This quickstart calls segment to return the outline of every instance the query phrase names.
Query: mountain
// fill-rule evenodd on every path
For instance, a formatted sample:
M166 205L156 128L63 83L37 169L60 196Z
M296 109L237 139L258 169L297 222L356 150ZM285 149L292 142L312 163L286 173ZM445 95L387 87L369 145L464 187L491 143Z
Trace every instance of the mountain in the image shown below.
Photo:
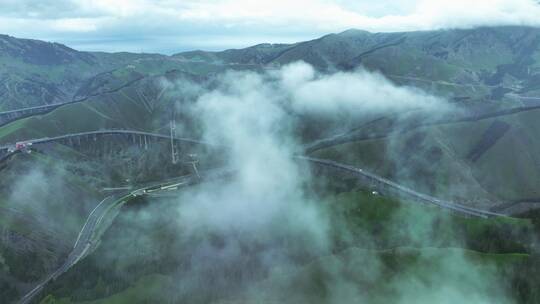
M172 70L186 71L197 74L217 71L223 68L201 63L194 63L188 64L168 56L156 54L146 54L83 52L77 51L60 44L26 39L19 39L0 34L0 111L14 110L22 108L75 101L108 91L116 90L146 76L159 75Z
M66 64L70 64L84 62L90 64L96 63L96 58L92 55L74 50L61 44L28 39L19 39L5 35L0 35L0 51L4 56L19 60L27 64L47 66Z
M215 52L194 51L168 56L155 54L105 53L80 52L58 44L0 36L2 64L11 66L0 73L4 85L0 87L1 105L4 109L77 100L85 102L58 108L43 118L39 116L19 120L0 129L0 142L7 143L20 139L59 135L68 130L81 131L112 127L156 131L166 126L171 99L160 83L174 79L188 79L198 83L211 82L216 74L228 69L253 70L271 69L300 60L307 62L324 72L356 69L362 67L379 72L398 85L415 86L437 95L447 96L466 108L485 107L485 112L525 104L529 100L515 97L538 96L540 85L540 29L525 27L495 27L474 29L395 33L372 33L356 30L327 35L315 40L291 44L262 44L244 49ZM540 177L535 170L537 161L534 153L518 158L510 157L540 146L535 139L536 120L534 111L481 120L420 128L394 138L392 128L385 127L393 118L370 124L369 128L357 129L364 121L346 122L354 130L347 136L360 138L374 130L383 130L389 135L375 144L374 140L355 140L326 148L322 146L312 153L336 156L338 149L344 149L345 160L372 168L383 175L398 178L396 167L403 167L401 179L412 183L410 176L420 176L413 185L440 196L461 199L470 198L469 192L475 193L475 201L492 205L508 201L530 200L540 195L535 189ZM389 143L407 150L412 146L409 142L416 142L418 161L402 161L396 164L364 155L364 160L352 159L347 152L351 149L384 151ZM347 130L343 122L332 122L323 129L321 121L310 122L307 118L303 131L305 144ZM510 183L505 178L505 171L526 168L520 178ZM440 151L436 162L426 163L421 159L429 159L434 151ZM449 187L464 180L470 186L465 189ZM437 180L447 180L446 184L437 184ZM198 132L187 135L198 137ZM366 158L376 163L366 163ZM504 126L500 132L497 126Z
M171 70L179 70L196 74L206 74L222 70L224 66L239 69L252 69L261 66L274 67L301 60L309 63L323 71L348 70L363 67L380 72L399 84L410 84L457 98L473 98L487 100L500 100L509 92L534 95L540 88L540 30L536 28L520 27L498 27L463 30L449 30L395 33L372 33L356 30L350 30L337 34L330 34L315 40L291 44L261 44L249 48L216 52L192 51L169 56L154 54L145 54L80 52L59 44L0 35L0 94L1 100L0 109L7 110L68 101L95 93L89 90L89 83L107 83L112 87L117 87L140 75L159 75Z
M263 44L244 49L215 52L189 52L173 55L178 58L215 63L240 64L281 65L301 60L307 62L320 69L326 71L355 69L361 66L373 70L379 71L396 82L412 84L429 89L433 84L439 85L441 90L450 89L457 96L465 96L472 93L470 86L479 86L483 92L474 94L479 97L500 99L505 92L532 93L540 89L540 29L524 27L498 27L461 30L449 30L395 33L373 33L357 30L350 30L337 34L331 34L314 40L289 45L277 44ZM458 89L447 88L453 84L462 86Z
M89 245L88 256L47 285L35 300L41 303L245 303L256 302L289 303L328 303L336 300L335 290L351 297L341 303L355 302L353 290L377 296L371 303L400 302L400 296L410 290L429 294L435 286L448 286L457 302L468 302L466 295L500 298L505 291L520 304L538 301L537 282L539 216L536 211L540 198L540 111L535 100L540 96L540 29L528 27L487 27L473 29L394 33L372 33L355 29L295 44L263 44L220 52L190 51L173 55L83 52L59 44L0 35L0 112L45 105L59 105L12 119L0 125L0 146L75 133L124 129L161 134L161 138L126 134L86 135L33 146L0 161L0 302L16 302L68 259L90 214L110 195L117 200L111 216L96 233L98 241ZM313 174L313 183L300 186L308 192L305 209L314 204L323 206L317 212L298 212L286 220L274 219L279 227L303 226L307 217L324 214L325 221L315 223L333 238L321 247L301 235L262 235L248 228L224 235L198 223L206 215L189 203L206 197L212 202L203 208L219 220L228 201L221 191L226 181L212 182L185 194L153 193L121 196L134 187L178 176L198 176L197 166L203 169L221 166L233 148L216 145L204 148L173 144L167 136L174 131L178 137L201 139L207 127L195 119L204 109L191 107L201 92L222 87L223 75L230 70L268 73L295 61L306 61L323 75L367 69L382 74L397 88L418 89L446 98L457 110L451 114L394 110L375 114L323 116L296 112L287 106L298 145L293 152L349 164L446 202L516 216L490 219L471 218L410 202L406 196L387 197L349 175L318 168L303 168ZM255 113L250 127L234 130L232 138L253 130L275 112ZM235 163L250 162L251 152L274 148L261 145L239 145L245 150ZM252 206L233 222L254 219L255 226L264 214ZM287 186L287 176L279 176L286 180L274 183L263 195L270 196ZM264 170L251 171L245 179L253 182L265 176ZM264 268L273 261L287 262L276 269ZM268 127L279 134L281 124ZM247 253L242 259L233 259L238 252ZM206 98L219 100L220 95L208 94ZM244 119L230 114L230 122ZM466 276L471 269L480 276ZM447 285L446 274L455 279ZM258 105L247 104L245 112ZM219 228L236 223L218 223ZM256 189L248 194L257 197Z
M47 115L45 120L38 116L21 120L0 129L0 142L7 143L18 139L58 135L67 130L79 131L111 127L152 131L159 130L167 125L168 97L160 93L160 83L168 77L188 78L200 82L210 81L216 74L227 69L254 70L271 69L300 60L310 63L321 71L330 73L337 70L353 70L361 67L381 73L398 85L414 86L437 95L446 96L466 108L484 107L490 111L534 102L519 97L538 96L540 85L540 29L525 27L495 27L458 30L394 33L372 33L356 30L327 35L315 40L291 44L262 44L244 49L215 52L193 51L172 55L118 53L114 54L79 52L57 44L1 36L3 48L0 57L13 68L0 71L4 81L0 93L4 96L1 105L4 109L62 101L82 100L86 102L60 108ZM511 157L540 147L535 139L536 115L534 111L445 126L430 126L409 131L407 136L392 135L392 130L385 127L392 119L383 120L363 130L354 129L364 121L347 122L354 131L348 136L357 137L382 128L389 136L375 144L373 140L354 141L322 149L316 153L336 156L337 150L343 149L344 160L371 168L385 176L393 176L435 195L484 204L495 205L510 201L532 200L540 195L535 189L540 179L535 152L525 157ZM406 149L417 141L416 161L403 160L397 163L364 155L364 160L352 159L348 152L351 148L379 153L389 144ZM334 122L322 129L320 120L309 124L307 119L303 131L305 144L346 130L343 122ZM513 181L506 181L506 171L524 167ZM426 163L422 159L431 159L433 151L439 151L437 161ZM450 185L462 183L470 185L464 189ZM447 180L443 185L435 181ZM401 177L396 175L400 166ZM505 125L499 132L497 126ZM366 163L366 158L376 163ZM44 65L47 56L49 65Z

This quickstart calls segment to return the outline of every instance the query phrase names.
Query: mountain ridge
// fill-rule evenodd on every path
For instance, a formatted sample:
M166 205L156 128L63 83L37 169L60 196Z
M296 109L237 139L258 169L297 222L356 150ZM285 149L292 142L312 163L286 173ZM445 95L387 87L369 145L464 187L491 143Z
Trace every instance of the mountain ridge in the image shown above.
M465 98L483 100L502 100L507 93L526 94L540 94L540 27L502 27L484 27L472 29L385 33L372 33L361 30L352 29L306 41L290 44L274 44L264 43L241 49L231 49L215 52L196 50L169 55L121 52L115 53L78 51L61 44L29 39L20 39L0 34L0 110L10 110L32 106L44 105L73 99L85 83L93 82L96 77L112 71L116 74L111 81L117 83L128 82L123 79L131 79L130 74L157 75L176 70L202 75L228 69L256 69L280 66L303 60L323 72L331 72L364 68L382 73L399 85L411 85L451 98ZM471 89L470 85L483 86L480 90ZM462 87L453 88L451 84Z

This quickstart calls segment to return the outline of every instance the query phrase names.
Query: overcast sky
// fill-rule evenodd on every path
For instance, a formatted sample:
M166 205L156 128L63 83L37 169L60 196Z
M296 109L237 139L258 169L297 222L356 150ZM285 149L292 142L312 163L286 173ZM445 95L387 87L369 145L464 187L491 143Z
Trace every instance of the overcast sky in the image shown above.
M218 50L229 48L238 48L264 42L293 42L315 38L325 34L355 28L378 32L421 30L448 28L465 28L486 25L525 25L540 26L540 5L537 0L206 0L0 0L0 32L18 37L31 38L60 42L80 50L92 50L172 53L194 49Z

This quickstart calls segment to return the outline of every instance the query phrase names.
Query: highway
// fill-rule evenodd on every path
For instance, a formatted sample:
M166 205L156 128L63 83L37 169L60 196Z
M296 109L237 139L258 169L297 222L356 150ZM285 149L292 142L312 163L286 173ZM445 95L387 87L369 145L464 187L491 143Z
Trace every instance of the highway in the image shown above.
M14 114L22 112L38 110L49 110L49 109L57 107L71 103L72 102L61 102L59 103L55 103L37 106L31 107L23 108L12 110L4 111L0 112L0 116L5 115Z
M339 163L331 160L321 159L305 156L297 156L294 158L301 160L328 167L351 173L355 175L370 181L375 182L383 186L383 188L394 191L402 196L402 198L408 198L428 204L434 205L444 209L447 209L462 215L476 217L485 218L496 217L505 215L488 211L465 206L458 203L441 200L431 196L418 192L389 180L359 168Z
M43 289L50 281L54 280L69 269L88 253L92 243L92 235L96 228L96 224L105 216L107 210L113 206L117 201L111 195L99 203L95 209L91 212L81 230L73 248L66 261L59 268L49 275L41 282L21 299L20 303L29 303L36 295L40 293Z
M71 104L80 103L85 101L93 97L97 97L103 95L110 94L119 91L124 88L128 87L141 80L147 76L139 76L117 87L103 92L93 93L81 98L68 101L49 104L37 106L22 108L13 110L4 111L0 112L0 126L7 124L16 120L32 116L44 114L54 110L62 106Z
M433 84L437 84L447 86L462 87L477 88L497 88L500 86L496 85L476 84L467 84L461 83L451 82L440 80L434 80L422 78L408 76L404 76L392 74L385 74L383 75L391 79L400 79L414 81L419 82L423 82Z
M234 171L227 169L216 169L207 171L200 172L200 177L195 175L184 176L142 186L137 187L137 189L121 194L109 196L100 202L89 214L86 221L80 231L73 248L67 259L59 268L49 275L29 292L23 296L19 303L24 304L28 303L43 290L48 283L54 280L67 271L87 255L94 249L100 237L100 231L102 223L107 223L106 217L112 214L111 210L115 210L132 199L139 196L171 191L177 190L181 187L192 185L200 182L224 178L231 175Z

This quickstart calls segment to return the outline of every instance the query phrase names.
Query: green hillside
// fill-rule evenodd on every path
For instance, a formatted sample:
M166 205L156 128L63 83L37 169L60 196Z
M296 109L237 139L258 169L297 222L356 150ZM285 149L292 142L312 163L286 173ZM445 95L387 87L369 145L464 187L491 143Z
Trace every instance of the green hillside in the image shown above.
M0 302L14 302L64 262L90 212L116 187L130 187L190 174L195 178L200 170L228 165L229 152L236 153L234 163L247 165L241 182L232 185L245 190L247 199L261 199L263 205L250 205L233 218L224 204L237 205L219 192L229 181L206 183L159 196L138 197L125 206L93 252L47 286L33 303L142 303L422 303L537 303L540 260L538 254L540 183L540 110L536 109L476 120L478 115L535 103L540 95L540 29L527 27L487 27L474 29L392 33L372 33L355 29L295 44L266 44L218 52L194 51L173 55L120 53L81 52L59 44L0 35L0 112L69 101L58 108L0 125L0 145L81 132L116 129L136 130L168 135L174 122L177 137L200 139L210 131L200 117L208 111L212 119L239 124L218 137L216 144L230 144L246 133L262 143L238 141L243 149L227 146L216 149L190 145L172 145L169 139L147 143L145 137L109 136L35 145L1 161L0 169ZM365 113L343 110L334 115L297 111L288 94L274 90L281 84L261 85L282 67L301 60L314 66L319 77L365 69L383 74L397 88L419 89L449 101L448 111L390 109ZM401 198L386 197L351 176L297 163L291 153L302 154L305 147L309 155L361 168L423 193L479 209L508 213L513 217L470 218ZM306 201L305 209L291 216L282 210L268 224L262 214L275 193L293 191L295 195L278 197L283 206L295 206L296 200ZM279 110L254 103L244 103L237 116L219 102L228 98L250 99L266 98L279 101ZM257 187L268 171L280 169L295 166L301 186L287 184L291 176L280 175L264 190ZM190 203L199 202L217 225L197 226L205 219ZM315 224L320 243L314 242L306 223L317 214L324 220ZM269 152L266 166L252 166L252 152ZM202 92L209 92L207 107L192 107ZM284 164L271 164L274 155L287 152ZM246 227L235 230L237 222L256 223L259 230ZM232 71L250 71L244 79L235 79ZM265 135L278 138L285 130L293 136L265 141ZM243 86L259 91L246 95Z
M464 30L451 30L402 33L370 33L365 31L351 30L338 34L332 34L310 41L289 45L260 45L245 49L212 53L204 52L178 53L175 57L190 59L194 58L207 62L225 62L241 64L250 64L281 65L301 60L309 63L325 71L352 69L362 66L372 70L377 70L398 83L410 84L452 96L486 99L500 99L504 92L513 91L522 94L538 90L540 83L540 70L538 61L540 54L540 30L536 28L518 27L499 27Z
M336 194L336 189L328 188L321 201L332 220L331 231L332 243L324 252L311 252L295 255L303 250L295 245L294 239L275 244L276 257L285 252L296 260L294 267L270 262L273 268L268 269L258 257L265 250L254 244L239 245L247 252L238 259L224 256L208 256L202 267L197 260L198 250L210 238L214 247L229 240L219 235L206 235L204 231L192 238L190 233L176 235L174 211L187 202L155 201L141 202L126 209L107 233L99 250L59 281L51 285L41 303L140 303L155 302L224 303L339 303L362 300L367 303L384 303L414 299L425 301L448 297L461 301L474 299L505 303L510 298L527 299L522 303L533 303L539 296L533 287L539 279L537 275L528 277L526 282L520 280L530 273L539 260L531 255L527 243L535 228L530 221L513 219L488 220L466 219L439 212L432 208L400 203L359 190L353 190ZM141 231L137 221L149 221L146 212L151 212L151 219ZM514 290L523 290L522 294L513 294ZM242 242L241 233L236 240Z

